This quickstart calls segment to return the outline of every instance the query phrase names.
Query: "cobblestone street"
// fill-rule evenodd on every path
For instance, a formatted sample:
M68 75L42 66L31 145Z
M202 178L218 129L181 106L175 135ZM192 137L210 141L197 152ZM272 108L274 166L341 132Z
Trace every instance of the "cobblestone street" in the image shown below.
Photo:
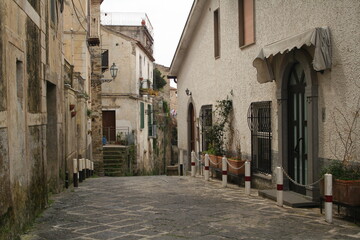
M105 239L117 240L124 239L128 240L135 239L232 239L360 239L360 228L352 223L334 218L334 224L326 223L318 208L312 209L295 209L286 207L282 208L276 206L273 201L261 198L254 190L250 197L245 196L243 188L233 185L225 189L221 187L221 182L216 180L205 182L202 178L155 176L148 177L96 178L88 179L73 191L68 191L55 196L53 205L46 210L27 234L22 236L21 240L41 240L45 239L58 240L80 239L84 240Z

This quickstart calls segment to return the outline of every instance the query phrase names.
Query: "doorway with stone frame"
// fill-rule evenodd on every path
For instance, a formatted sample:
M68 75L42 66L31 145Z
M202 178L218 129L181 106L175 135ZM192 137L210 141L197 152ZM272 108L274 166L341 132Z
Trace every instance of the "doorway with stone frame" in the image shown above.
M298 184L294 184L286 178L284 184L287 189L307 196L314 200L318 198L318 188L313 186L308 186L304 187L300 185L307 185L317 180L318 166L318 89L316 73L311 66L312 58L305 50L295 50L286 54L282 61L280 71L280 80L277 86L278 114L279 142L279 152L280 162L287 173Z

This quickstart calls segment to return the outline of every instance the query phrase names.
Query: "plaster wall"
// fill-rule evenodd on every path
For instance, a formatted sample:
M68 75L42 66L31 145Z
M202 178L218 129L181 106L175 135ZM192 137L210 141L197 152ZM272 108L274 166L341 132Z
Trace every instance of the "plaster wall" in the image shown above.
M319 133L319 158L334 158L331 150L333 142L328 140L334 133L335 126L332 117L338 108L347 116L351 116L351 109L355 108L359 95L359 88L355 86L360 70L358 55L360 51L360 47L355 43L360 36L359 27L359 1L318 1L292 0L284 2L279 0L271 1L255 1L255 44L239 48L238 31L238 1L206 1L196 28L186 51L186 55L177 74L178 80L178 108L179 148L187 150L188 146L187 117L188 106L191 101L194 105L196 118L198 118L201 105L211 104L216 105L216 100L225 99L233 90L234 129L238 130L243 155L251 156L251 140L250 132L247 122L247 112L251 102L264 101L271 101L272 120L272 151L276 154L278 150L278 105L275 92L278 81L262 84L258 84L256 76L256 69L252 66L252 62L259 53L263 46L295 35L315 27L328 26L331 30L333 58L333 68L322 73L316 73L319 87L318 105ZM214 52L213 11L220 8L220 58L214 59ZM187 88L192 92L191 98L184 93ZM359 139L357 138L356 143L359 147ZM326 114L323 119L322 110ZM277 163L276 157L272 162ZM307 49L311 55L311 49Z
M2 197L0 205L0 239L15 239L18 231L23 230L28 223L45 207L48 191L58 191L62 188L64 167L62 159L63 155L63 141L61 133L63 132L63 121L62 114L63 108L62 59L62 30L62 15L58 12L57 23L51 23L49 17L49 8L48 1L43 0L37 1L18 1L2 0L0 14L0 43L1 59L0 84L3 90L1 94L8 101L3 101L4 107L0 109L0 195L7 197ZM48 136L47 131L49 118L47 106L47 82L51 82L55 87L56 104L53 111L56 121L53 127L54 143L57 147L53 153L53 159L47 158ZM55 174L57 181L49 181Z
M119 69L117 76L114 80L109 83L102 84L102 110L115 110L116 114L116 128L128 127L130 133L134 134L137 151L137 167L139 172L148 171L152 171L153 166L152 143L152 139L148 137L148 115L144 114L144 121L145 125L143 129L140 128L140 102L143 102L146 111L148 104L152 105L152 99L147 96L143 96L139 95L140 86L141 82L140 77L140 63L142 70L142 75L143 79L149 79L152 84L153 65L152 61L147 55L139 46L137 41L129 37L111 30L106 25L102 29L102 34L101 38L102 44L102 49L109 49L109 68L114 62ZM111 79L109 71L104 71L104 79ZM141 55L142 62L139 61Z

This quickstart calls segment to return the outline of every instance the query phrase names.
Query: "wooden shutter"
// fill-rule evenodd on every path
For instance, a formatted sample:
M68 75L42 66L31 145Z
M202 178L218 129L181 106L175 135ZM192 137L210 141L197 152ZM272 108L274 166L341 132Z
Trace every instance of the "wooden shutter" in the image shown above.
M149 137L153 135L152 132L153 132L152 129L152 109L151 105L148 105L148 135Z
M144 103L142 102L140 102L140 128L143 129L144 127Z
M220 22L219 9L218 9L214 11L214 54L215 58L221 57L220 56Z
M255 42L254 20L254 1L252 0L240 0L238 1L239 7L239 43L240 47L245 46L251 44Z

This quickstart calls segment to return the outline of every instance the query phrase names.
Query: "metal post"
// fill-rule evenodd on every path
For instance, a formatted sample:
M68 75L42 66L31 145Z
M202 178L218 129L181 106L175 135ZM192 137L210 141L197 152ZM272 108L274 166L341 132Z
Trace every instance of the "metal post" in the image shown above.
M277 177L277 205L279 206L283 206L283 173L281 167L277 167L276 169Z
M191 176L194 177L195 177L196 168L195 157L195 153L193 150L191 153Z
M78 187L78 178L77 163L77 159L73 159L73 181L74 187Z
M245 193L246 195L250 195L251 189L251 173L250 169L251 171L250 163L251 162L247 161L245 163Z
M333 220L332 219L333 198L332 179L332 175L330 174L325 174L325 184L324 188L325 202L325 218L326 222L331 223L332 223Z
M204 172L205 180L208 181L209 181L209 155L207 154L205 154L205 161Z
M225 155L222 159L222 187L226 187L227 185L227 163Z
M183 176L183 150L181 149L179 149L179 162L180 172L180 176Z

